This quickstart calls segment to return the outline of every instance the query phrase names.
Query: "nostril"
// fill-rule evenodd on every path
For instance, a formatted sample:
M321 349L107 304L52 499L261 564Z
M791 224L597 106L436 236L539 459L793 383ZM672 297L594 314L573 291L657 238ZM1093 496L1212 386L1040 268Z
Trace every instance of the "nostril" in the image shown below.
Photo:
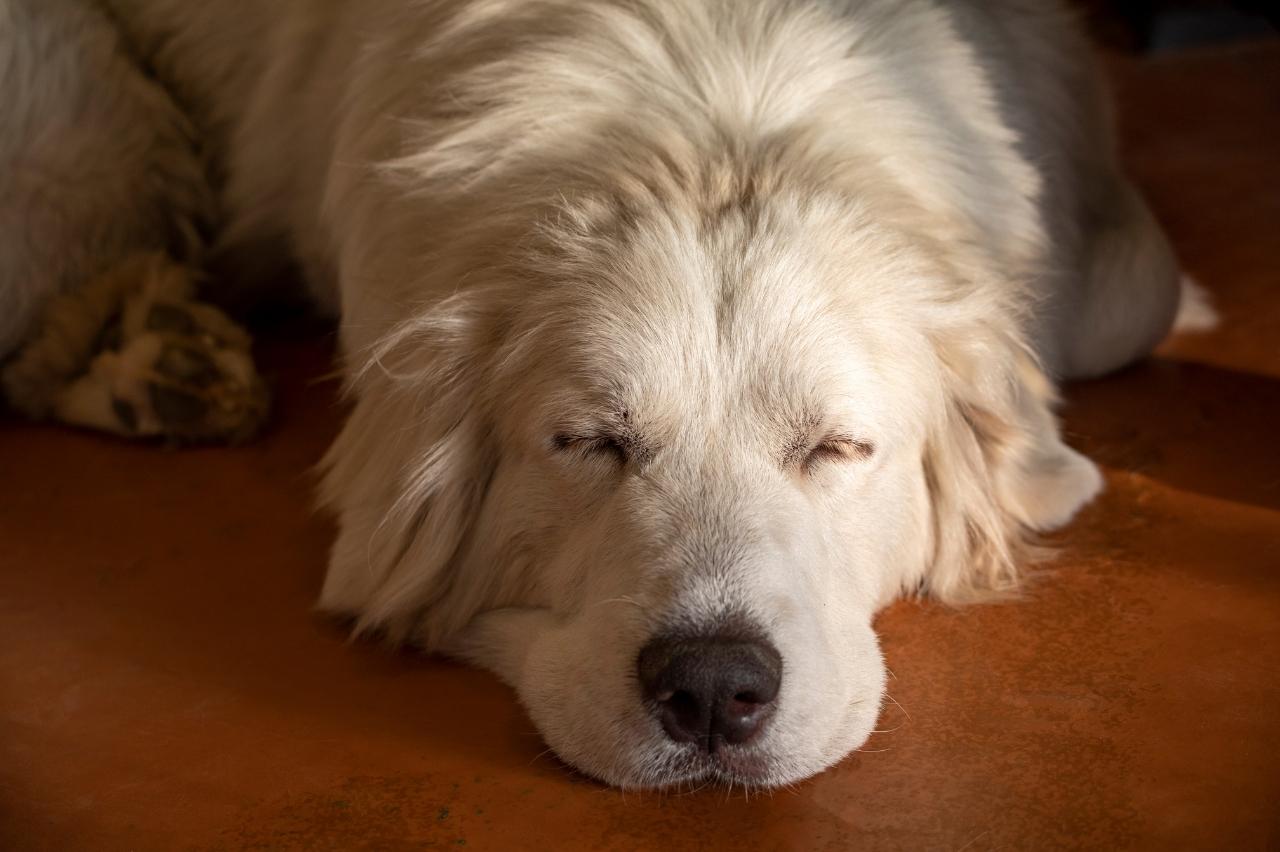
M704 711L703 702L689 692L683 691L677 691L671 697L661 702L668 709L677 716L692 723L698 722Z
M705 736L709 728L709 718L705 703L696 696L687 691L680 690L672 693L664 700L660 699L660 719L667 734L674 740L681 742L694 742Z
M741 718L745 718L757 713L762 709L762 703L751 700L743 700L736 697L727 702L724 709L727 716Z
M748 742L757 736L772 713L773 707L772 703L747 700L740 700L736 695L718 708L712 719L712 733L727 743L736 745Z

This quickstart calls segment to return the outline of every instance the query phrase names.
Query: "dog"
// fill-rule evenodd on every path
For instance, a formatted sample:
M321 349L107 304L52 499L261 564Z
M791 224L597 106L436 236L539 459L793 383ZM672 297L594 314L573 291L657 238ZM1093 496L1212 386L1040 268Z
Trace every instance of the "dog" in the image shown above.
M0 347L5 395L15 411L131 437L230 442L250 438L268 410L247 332L211 301L237 281L270 294L281 257L302 269L314 305L336 317L349 418L323 461L321 500L338 524L319 604L363 633L472 661L509 682L553 751L581 772L626 789L717 782L770 788L818 773L867 740L879 714L886 672L871 621L880 608L906 594L958 604L1014 594L1040 531L1061 527L1103 487L1097 468L1063 442L1054 415L1057 381L1107 373L1149 353L1172 327L1184 289L1167 239L1116 161L1109 107L1070 11L1049 0L296 0L0 0Z

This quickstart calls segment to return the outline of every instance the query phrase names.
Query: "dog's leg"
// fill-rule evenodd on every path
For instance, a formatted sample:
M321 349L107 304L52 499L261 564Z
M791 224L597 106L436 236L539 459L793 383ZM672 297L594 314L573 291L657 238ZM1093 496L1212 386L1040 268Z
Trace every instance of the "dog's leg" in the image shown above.
M1098 180L1101 189L1086 202L1090 213L1085 230L1084 250L1079 267L1083 279L1075 313L1062 336L1064 343L1062 374L1069 378L1087 378L1113 371L1149 354L1172 329L1182 290L1179 266L1165 234L1136 189L1119 174Z
M0 359L25 341L50 298L79 286L133 252L160 249L185 262L198 263L215 205L189 121L162 87L142 71L112 22L95 4L74 0L6 0L0 3L0 212Z
M266 388L253 367L249 334L214 307L195 301L191 273L160 254L138 254L120 263L82 287L52 300L33 338L3 371L3 388L12 405L32 418L48 418L127 436L162 436L178 442L241 441L251 436L263 422L267 407Z
M32 418L48 418L131 436L157 435L180 441L238 440L250 435L263 418L266 394L249 358L249 335L218 310L195 301L192 270L200 263L215 206L191 124L163 87L143 71L113 22L98 5L75 0L0 0L0 237L0 388L11 406Z
M1125 175L1119 158L1114 122L1102 72L1066 3L1028 3L1017 0L957 0L948 4L976 44L988 47L997 91L1006 93L1003 108L1020 125L1023 146L1041 172L1040 198L1046 229L1046 257L1032 288L1029 336L1046 368L1056 379L1087 378L1116 370L1149 354L1169 332L1180 300L1179 266L1166 236L1133 182Z

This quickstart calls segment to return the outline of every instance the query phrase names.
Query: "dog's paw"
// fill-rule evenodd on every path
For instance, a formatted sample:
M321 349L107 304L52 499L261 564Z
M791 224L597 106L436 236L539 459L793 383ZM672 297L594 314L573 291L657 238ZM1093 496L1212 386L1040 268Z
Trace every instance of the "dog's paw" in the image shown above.
M111 431L130 436L160 436L176 443L239 443L253 436L265 421L268 409L268 393L254 366L247 334L215 308L200 303L150 300L135 317L132 304L126 310L118 341L111 341L91 362L89 372L72 386L59 402L58 415L65 420L97 426L107 414L111 422L104 425Z
M253 436L264 423L268 409L268 392L252 361L250 335L218 309L195 300L188 270L162 257L149 255L127 261L81 291L54 302L44 327L6 371L5 384L10 400L33 417L52 417L64 422L130 437L161 437L175 443L239 443Z
M1216 329L1220 322L1220 317L1214 306L1212 297L1206 289L1188 275L1184 274L1180 280L1180 299L1172 330L1177 333L1207 332Z

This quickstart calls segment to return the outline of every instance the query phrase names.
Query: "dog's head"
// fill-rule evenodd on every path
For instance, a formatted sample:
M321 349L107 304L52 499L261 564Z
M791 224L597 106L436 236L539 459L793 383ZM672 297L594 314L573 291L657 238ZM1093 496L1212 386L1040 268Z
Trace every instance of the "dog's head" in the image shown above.
M817 187L801 192L730 174L624 187L611 195L574 197L470 285L393 329L351 381L356 409L328 459L326 497L341 523L321 604L356 616L360 626L471 659L496 671L514 686L546 740L569 764L628 788L661 786L712 778L765 786L794 781L833 763L868 738L879 711L886 672L871 625L876 610L901 593L926 592L954 602L1010 591L1025 533L1062 523L1100 487L1095 467L1061 443L1050 409L1051 390L1023 343L1009 283L981 280L983 266L930 244L901 216Z

